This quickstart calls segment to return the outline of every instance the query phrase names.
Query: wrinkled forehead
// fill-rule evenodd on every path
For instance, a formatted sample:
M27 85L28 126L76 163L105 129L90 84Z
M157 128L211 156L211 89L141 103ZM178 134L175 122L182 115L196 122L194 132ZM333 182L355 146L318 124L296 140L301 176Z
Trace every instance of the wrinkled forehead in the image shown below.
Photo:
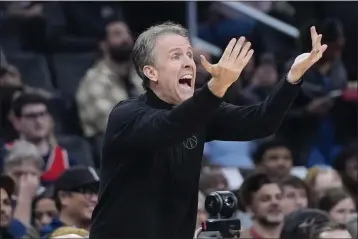
M180 35L168 33L160 36L156 39L156 43L154 49L157 54L168 54L171 52L176 50L180 51L191 51L193 50L191 45L189 39Z

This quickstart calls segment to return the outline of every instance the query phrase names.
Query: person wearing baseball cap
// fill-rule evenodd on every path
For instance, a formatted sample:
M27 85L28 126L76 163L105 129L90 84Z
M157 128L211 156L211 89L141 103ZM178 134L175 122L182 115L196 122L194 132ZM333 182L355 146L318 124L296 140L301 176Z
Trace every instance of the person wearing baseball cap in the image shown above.
M40 235L44 236L48 235L58 228L65 226L72 226L88 230L90 226L92 213L98 199L99 177L94 168L81 166L76 166L64 171L58 178L54 184L54 199L60 215L57 218L53 219L51 223L40 230Z

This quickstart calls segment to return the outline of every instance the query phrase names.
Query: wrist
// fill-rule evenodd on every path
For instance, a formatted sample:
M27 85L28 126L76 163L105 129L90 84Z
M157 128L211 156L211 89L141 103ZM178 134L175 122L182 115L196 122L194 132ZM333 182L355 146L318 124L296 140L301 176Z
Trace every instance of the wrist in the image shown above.
M211 92L216 96L220 98L222 98L225 94L229 86L224 85L217 80L213 78L208 82L208 87Z
M29 203L29 202L31 203L34 197L34 195L29 195L28 193L22 192L20 191L19 193L16 201L19 203Z
M286 78L289 83L294 84L298 84L300 82L301 78L302 77L298 77L293 74L291 70L288 72L288 73Z

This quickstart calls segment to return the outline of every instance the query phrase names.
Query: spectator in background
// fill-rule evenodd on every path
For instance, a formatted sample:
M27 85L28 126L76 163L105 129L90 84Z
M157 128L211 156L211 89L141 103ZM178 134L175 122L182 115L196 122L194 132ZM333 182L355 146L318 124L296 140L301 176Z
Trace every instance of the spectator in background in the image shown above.
M289 177L285 179L281 182L281 186L283 191L283 210L286 216L293 212L293 211L301 209L306 208L309 206L309 192L308 188L304 182L299 178L295 176L289 176Z
M38 238L36 231L32 228L30 223L31 205L32 196L34 191L34 184L36 187L36 184L33 177L29 176L22 177L20 190L17 199L15 208L12 207L12 197L15 190L15 182L8 176L0 175L0 192L1 196L0 201L0 208L1 212L0 221L0 237L13 239L18 238L27 238L32 239Z
M5 41L4 43L5 47L5 51L14 50L14 51L25 50L43 50L44 43L43 40L43 35L45 28L45 22L43 17L43 13L44 3L36 1L18 1L20 2L12 1L2 3L4 6L4 11L3 13L6 17L2 23L2 32L4 36Z
M213 167L213 168L208 167L204 167L202 170L200 175L199 188L204 194L204 195L208 195L213 192L216 191L221 191L228 190L228 184L227 180L224 175L220 169L220 168Z
M12 65L5 65L0 67L0 97L1 117L1 126L4 131L0 137L7 141L11 141L17 138L18 134L14 128L12 124L10 118L13 116L10 114L11 110L11 106L12 102L16 95L22 92L37 93L42 95L47 98L51 98L51 94L45 90L38 88L34 88L23 84L20 73L16 67Z
M344 121L338 112L334 113L335 98L328 95L335 90L341 90L347 87L347 73L341 59L341 53L344 47L345 40L342 25L337 19L326 19L317 24L317 31L322 32L323 37L322 41L329 46L319 63L306 72L302 87L302 92L296 100L288 115L289 124L283 127L281 131L287 138L292 147L300 157L300 161L310 167L319 164L331 165L333 161L340 149L338 141L345 141L346 139L338 139L336 130L339 125L344 125ZM306 32L308 28L303 28L301 32L301 47L303 51L311 48L312 43ZM287 66L291 65L288 62Z
M65 239L74 238L84 238L88 236L89 232L85 230L80 228L68 227L62 227L60 228L59 228L50 235L49 238L67 238Z
M56 207L55 202L53 198L53 192L52 188L46 190L35 198L33 201L32 206L33 210L33 214L32 218L33 224L37 231L39 231L44 227L49 224L52 220L58 216L58 211Z
M205 195L201 192L199 190L198 197L198 209L197 218L196 229L200 227L201 227L202 222L204 222L208 217L208 215L205 208Z
M52 183L65 169L77 163L69 158L67 151L59 146L58 145L53 134L53 120L48 110L47 100L40 95L32 93L24 93L15 99L12 109L14 113L13 123L15 128L19 134L19 138L33 143L37 148L43 158L45 167L43 169L44 171L41 178L43 183ZM3 154L6 154L6 151L10 150L14 142L9 142L4 145Z
M246 101L252 104L258 103L266 99L272 91L278 81L278 74L275 61L274 56L270 54L265 54L261 56L259 66L254 70L253 75L249 82L249 84L244 90L244 94Z
M334 163L333 167L337 170L341 177L343 182L344 186L353 197L355 201L358 208L358 142L354 142L346 147L342 149L342 150L339 154L334 162Z
M274 179L281 180L289 176L292 168L293 160L293 156L290 149L287 144L282 141L278 139L267 139L258 144L257 148L253 153L252 158L257 169L257 170L265 173Z
M352 235L353 239L357 239L357 233L358 227L357 223L358 221L357 214L353 216L348 220L347 224L347 228L351 235Z
M9 177L8 176L0 175L0 190L1 194L0 201L1 208L0 206L1 211L0 222L0 238L14 238L7 229L10 224L12 218L11 197L15 189L15 184L13 180Z
M330 221L329 215L324 212L320 210L314 209L305 209L296 211L289 215L285 220L283 228L279 239L320 239L327 238L334 239L332 238L348 239L352 238L347 229L344 225L335 223Z
M196 73L195 88L199 88L201 87L210 80L211 76L210 75L205 69L201 63L200 56L200 55L204 55L206 59L210 62L212 62L212 60L213 56L209 53L205 51L198 48L194 48L193 51L194 57L194 61L197 66Z
M279 238L284 218L284 215L282 206L282 191L279 184L278 184L265 174L259 173L250 176L245 180L239 190L240 199L245 207L246 211L252 215L253 225L248 229L242 230L240 238Z
M14 143L12 147L7 154L4 160L4 173L10 176L15 182L16 188L15 195L18 195L21 186L20 184L23 177L30 175L37 178L37 182L41 181L40 177L44 168L44 163L42 158L36 147L32 144L24 140L19 140ZM40 194L44 191L44 187L39 184L36 190L36 194Z
M338 173L333 169L327 167L325 168L314 167L309 169L306 176L304 180L310 191L314 205L312 206L316 206L317 203L320 198L324 195L325 191L331 188L342 188L343 186L342 181Z
M127 24L121 19L113 18L115 19L109 19L99 44L102 55L101 59L91 68L88 71L80 83L76 97L78 106L81 123L86 137L91 138L104 133L107 124L108 116L113 107L119 102L133 96L136 96L145 91L141 85L141 81L132 68L130 61L130 57L133 45L133 40Z
M346 223L351 216L357 213L357 212L354 201L353 201L352 197L341 188L331 188L333 189L328 189L318 202L318 208L327 212L328 212L332 219L333 220L339 223L344 224Z
M54 195L56 206L59 212L59 216L53 219L51 223L40 229L40 235L43 236L48 235L58 228L65 226L72 226L88 230L90 226L92 213L98 199L99 177L93 168L89 167L76 166L65 171L61 175L57 180L54 187Z

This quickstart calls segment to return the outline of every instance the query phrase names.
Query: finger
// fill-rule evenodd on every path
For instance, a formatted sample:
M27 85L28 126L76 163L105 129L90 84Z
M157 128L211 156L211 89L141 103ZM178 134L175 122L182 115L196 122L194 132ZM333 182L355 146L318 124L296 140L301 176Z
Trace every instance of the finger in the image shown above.
M231 40L227 46L219 62L226 61L228 60L235 45L236 41L236 39L234 38L232 39Z
M249 51L245 57L244 60L245 65L249 62L253 55L254 51L252 48L250 51L249 49Z
M231 55L230 56L230 60L232 60L232 62L236 62L235 61L239 55L243 45L245 41L245 37L240 37L235 46L233 50Z
M308 58L309 62L314 62L317 60L315 59L319 59L320 50L318 49L313 49L310 54Z
M315 26L313 26L310 28L311 38L312 44L312 48L314 48L316 42L317 36L319 34L317 34Z
M324 45L323 45L317 49L314 49L312 50L308 59L310 60L308 61L314 62L318 61L322 56L324 52L325 52L328 47L325 43Z
M250 51L251 44L250 42L246 42L240 54L237 59L237 60L241 60L245 58L248 53L249 49Z
M328 46L328 45L325 44L321 46L320 49L321 54L322 54L327 50Z
M212 68L212 64L211 64L206 60L205 56L201 55L200 54L201 63L205 69L205 70L211 74L212 72L211 73Z
M322 35L321 33L320 35L318 35L314 46L313 49L320 49L321 45Z

